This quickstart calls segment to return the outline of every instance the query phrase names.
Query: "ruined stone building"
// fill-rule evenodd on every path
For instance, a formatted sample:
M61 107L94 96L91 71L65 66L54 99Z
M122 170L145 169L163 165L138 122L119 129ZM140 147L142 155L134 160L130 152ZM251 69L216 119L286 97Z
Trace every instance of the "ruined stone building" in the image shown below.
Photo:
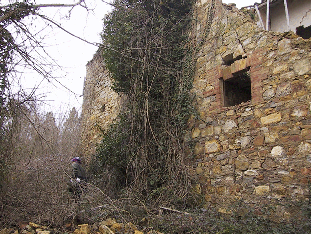
M267 1L239 10L233 4L227 5L218 0L198 0L195 13L197 24L195 29L198 41L205 41L197 56L196 69L192 92L197 97L194 104L198 112L198 117L193 116L189 121L189 134L184 138L195 143L194 153L195 157L189 166L196 181L195 189L204 196L206 202L218 205L223 211L229 203L237 199L242 199L250 204L261 200L300 199L305 200L308 196L311 171L311 60L310 39L303 39L310 29L311 19L311 2L307 0L288 0L286 8L283 0L274 0L269 2L270 11L268 25L266 21L267 9ZM111 90L109 77L98 54L87 65L87 75L85 81L83 110L84 132L84 145L87 154L94 152L94 147L100 140L100 132L97 127L106 128L117 115L121 98ZM285 216L289 213L284 207L280 207L280 214ZM303 38L297 35L301 26L304 30ZM293 32L288 34L289 29Z

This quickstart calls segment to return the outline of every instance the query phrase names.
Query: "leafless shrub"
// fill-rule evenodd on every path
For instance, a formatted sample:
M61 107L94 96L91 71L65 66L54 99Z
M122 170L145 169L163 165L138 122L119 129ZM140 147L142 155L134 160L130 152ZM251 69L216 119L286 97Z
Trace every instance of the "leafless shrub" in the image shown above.
M40 115L36 109L23 107L14 112L10 121L10 133L11 137L10 142L12 146L10 153L6 163L7 168L6 178L7 180L5 192L1 194L1 211L0 225L7 226L15 225L20 221L29 221L41 223L48 225L61 225L72 218L77 211L74 205L74 201L67 189L71 174L70 167L70 160L72 148L61 148L62 141L66 141L66 137L62 137L62 133L66 132L65 136L69 137L68 132L64 131L60 131L61 127L57 125L53 113L48 113L44 116ZM71 136L75 148L79 134ZM78 121L78 116L75 118L68 118L65 123L75 120ZM75 126L77 129L72 129L77 134L79 125L78 122ZM70 143L67 140L66 144Z

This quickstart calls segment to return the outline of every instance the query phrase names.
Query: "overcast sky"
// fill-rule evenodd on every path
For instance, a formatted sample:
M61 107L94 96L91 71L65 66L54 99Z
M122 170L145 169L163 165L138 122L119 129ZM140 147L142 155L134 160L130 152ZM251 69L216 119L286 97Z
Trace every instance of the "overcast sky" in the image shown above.
M81 112L82 101L83 85L86 72L86 63L91 60L98 47L96 47L71 36L54 26L47 26L46 22L38 20L36 23L36 30L39 31L43 28L46 28L42 32L42 37L45 37L44 44L48 53L54 61L54 65L52 69L52 75L58 79L49 81L27 71L27 75L22 80L22 85L30 90L35 85L39 87L37 93L44 101L42 107L44 111L52 111L56 114L67 112L74 106ZM47 8L40 11L44 14L59 23L70 32L88 41L100 43L100 34L102 30L102 19L107 12L111 11L111 7L100 0L85 0L90 12L81 7L76 7L68 14L68 8L59 8L55 9ZM236 3L238 8L245 6L253 5L255 1L249 0L223 0L223 3ZM72 3L78 1L70 0L65 1L59 0L36 0L36 4L59 3ZM105 2L112 2L112 0L108 0ZM1 1L2 5L6 1ZM256 1L261 2L261 0Z
M40 87L37 93L42 96L44 101L43 110L47 111L51 110L56 113L68 112L74 105L80 112L82 104L83 84L86 71L86 63L91 60L98 47L84 42L53 26L46 29L44 32L47 36L43 43L47 46L46 50L51 57L60 67L56 66L53 75L57 80L44 80L42 83L40 78L36 80L37 84L40 83ZM51 18L67 30L76 35L90 42L101 43L100 34L102 30L102 20L105 14L112 8L100 0L85 0L89 11L81 7L76 7L68 14L68 8L60 8L54 9L48 8L41 10L43 14ZM62 3L66 1L54 0L36 0L37 4L44 3ZM78 2L71 0L67 0L66 3ZM45 27L43 21L41 26ZM111 0L106 1L110 2Z

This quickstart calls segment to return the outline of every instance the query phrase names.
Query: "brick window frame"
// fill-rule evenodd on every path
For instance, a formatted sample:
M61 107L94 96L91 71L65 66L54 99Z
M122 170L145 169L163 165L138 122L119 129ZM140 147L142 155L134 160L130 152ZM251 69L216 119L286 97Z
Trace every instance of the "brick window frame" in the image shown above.
M223 91L221 79L227 80L226 79L232 78L234 73L244 70L247 70L249 73L251 84L251 104L254 105L258 104L264 101L263 98L262 81L267 78L269 71L263 64L265 60L265 54L267 51L263 49L257 49L246 54L245 58L240 58L232 63L233 64L227 66L221 65L207 71L207 77L210 77L210 84L216 88L206 93L203 93L204 97L209 96L215 96L215 101L210 105L209 110L210 113L218 113L223 111L225 107L223 101Z

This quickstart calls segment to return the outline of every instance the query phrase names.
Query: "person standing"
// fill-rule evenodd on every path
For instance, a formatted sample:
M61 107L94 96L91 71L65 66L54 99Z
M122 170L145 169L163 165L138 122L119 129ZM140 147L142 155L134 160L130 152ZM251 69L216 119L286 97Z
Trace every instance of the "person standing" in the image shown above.
M86 179L86 174L84 169L81 164L81 160L80 157L75 157L70 161L72 161L73 177L77 182L86 181L87 177Z
M86 179L87 179L85 170L84 169L82 166L80 157L75 157L71 159L72 164L71 162L72 169L73 175L72 173L73 178L70 180L69 189L68 189L71 194L72 192L73 198L77 201L79 201L82 194L86 187Z

